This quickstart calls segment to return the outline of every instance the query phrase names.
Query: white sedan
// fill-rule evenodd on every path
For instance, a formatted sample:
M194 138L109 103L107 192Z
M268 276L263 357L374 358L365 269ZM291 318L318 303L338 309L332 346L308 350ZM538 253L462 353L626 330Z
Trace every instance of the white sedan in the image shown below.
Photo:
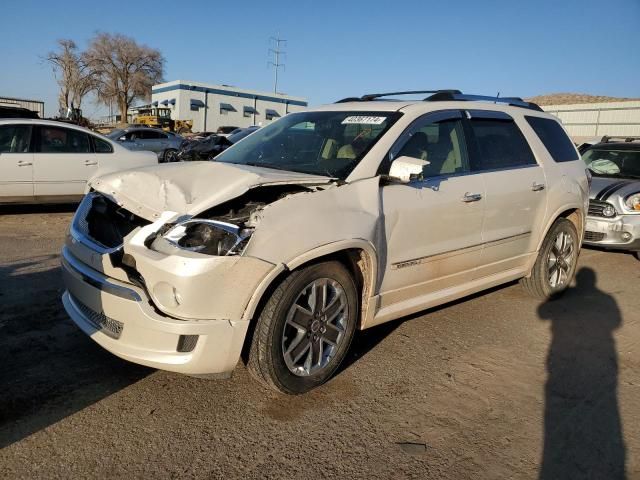
M87 190L87 181L95 176L127 169L158 164L157 155L151 152L131 151L119 145L111 140L88 129L61 122L35 119L0 119L0 203L48 203L78 201Z

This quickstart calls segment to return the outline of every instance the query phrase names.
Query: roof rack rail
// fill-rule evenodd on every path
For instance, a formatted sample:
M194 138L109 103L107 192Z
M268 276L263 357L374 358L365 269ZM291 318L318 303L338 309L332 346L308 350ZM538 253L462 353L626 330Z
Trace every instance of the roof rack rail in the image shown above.
M519 97L495 97L480 95L463 94L459 92L452 93L444 91L440 91L424 99L424 101L483 101L506 104L513 106L539 111L544 111L541 107L535 103L525 101Z
M348 97L337 101L336 103L354 102L361 101L372 101L378 99L382 97L386 97L396 95L426 94L436 94L440 93L457 94L461 94L462 92L458 90L452 89L445 90L426 90L404 91L371 94L367 94L360 97Z
M605 143L618 140L627 143L627 142L640 141L640 136L610 136L606 135L601 138L601 143Z

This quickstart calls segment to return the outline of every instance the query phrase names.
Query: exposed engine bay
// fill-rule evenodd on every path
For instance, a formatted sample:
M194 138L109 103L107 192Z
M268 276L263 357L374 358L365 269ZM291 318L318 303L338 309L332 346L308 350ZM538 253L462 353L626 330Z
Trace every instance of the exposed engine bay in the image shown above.
M262 210L272 203L294 194L314 191L319 187L289 184L254 187L240 196L204 211L196 216L186 219L182 218L166 224L155 233L150 236L145 243L147 247L159 251L166 251L167 243L182 249L209 255L222 256L241 254L247 244L252 233L260 222Z

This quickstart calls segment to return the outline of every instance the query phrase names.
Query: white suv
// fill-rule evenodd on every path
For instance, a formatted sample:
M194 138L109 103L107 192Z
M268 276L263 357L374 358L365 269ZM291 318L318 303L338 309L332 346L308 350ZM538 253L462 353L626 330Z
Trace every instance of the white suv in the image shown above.
M103 136L81 127L58 121L14 118L4 120L0 119L0 203L33 203L79 201L87 190L87 181L92 177L124 169L158 164L157 156L149 152L131 152Z
M260 382L285 393L302 393L328 380L344 358L355 332L516 279L534 296L544 299L562 292L573 278L583 233L589 186L584 164L558 121L522 99L469 96L449 90L429 93L425 101L381 101L382 95L370 95L283 117L225 151L215 161L172 164L109 175L96 180L75 215L63 254L66 310L80 328L106 349L125 359L153 367L198 376L229 376L243 352L250 371Z

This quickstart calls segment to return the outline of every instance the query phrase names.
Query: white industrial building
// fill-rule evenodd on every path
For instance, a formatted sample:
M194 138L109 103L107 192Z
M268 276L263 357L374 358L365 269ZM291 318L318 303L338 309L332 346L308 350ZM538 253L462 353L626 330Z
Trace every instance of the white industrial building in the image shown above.
M560 105L547 105L541 106L545 111L558 117L561 121L574 141L580 142L604 136L640 136L640 101L625 101Z
M152 106L171 108L171 117L175 120L193 120L193 132L214 131L221 126L230 126L247 127L253 125L264 125L288 113L302 110L307 107L307 101L303 98L280 94L268 93L242 89L230 86L210 84L181 80L177 80L160 84L152 86Z

